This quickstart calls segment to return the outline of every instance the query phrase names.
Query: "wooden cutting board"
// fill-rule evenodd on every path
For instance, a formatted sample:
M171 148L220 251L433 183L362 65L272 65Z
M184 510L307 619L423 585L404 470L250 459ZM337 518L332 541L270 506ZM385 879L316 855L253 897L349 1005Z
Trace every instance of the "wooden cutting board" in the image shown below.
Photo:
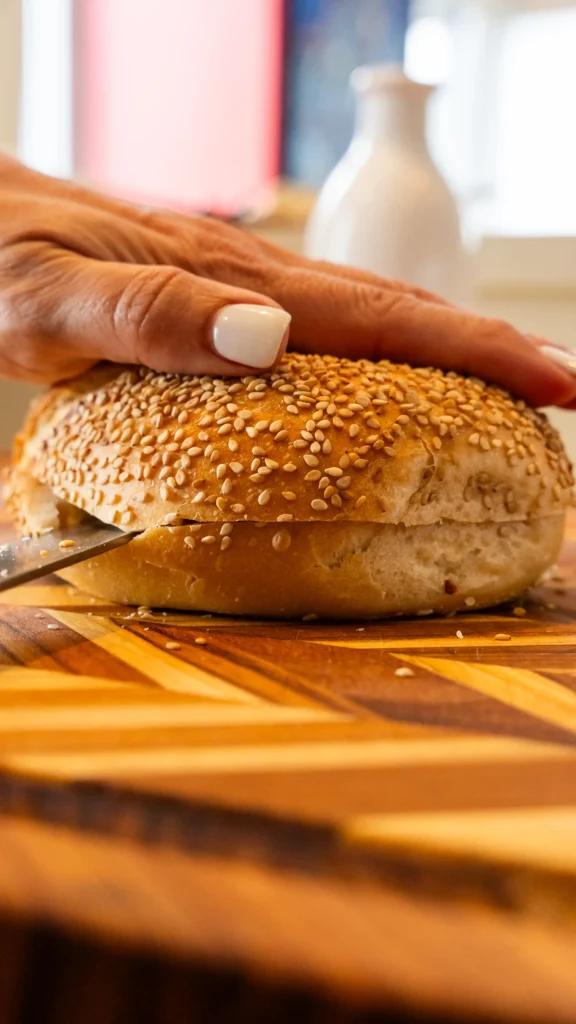
M111 1022L436 1020L576 1022L576 523L573 519L559 571L520 605L445 620L426 618L377 624L274 623L174 614L144 616L91 599L53 578L0 596L0 1021Z

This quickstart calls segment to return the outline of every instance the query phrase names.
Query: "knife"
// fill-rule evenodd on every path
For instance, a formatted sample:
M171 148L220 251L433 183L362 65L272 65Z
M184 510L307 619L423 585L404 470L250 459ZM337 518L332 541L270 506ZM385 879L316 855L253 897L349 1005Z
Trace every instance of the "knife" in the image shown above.
M125 532L111 526L89 522L84 522L61 530L55 530L38 537L28 537L9 543L0 545L0 592L67 567L126 544L136 536L137 531Z

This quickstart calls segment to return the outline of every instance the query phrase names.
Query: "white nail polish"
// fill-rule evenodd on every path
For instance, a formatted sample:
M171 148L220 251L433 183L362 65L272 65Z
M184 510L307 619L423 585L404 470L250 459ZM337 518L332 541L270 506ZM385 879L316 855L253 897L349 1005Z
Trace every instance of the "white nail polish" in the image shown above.
M222 308L215 317L213 328L213 345L216 352L226 360L257 369L264 369L272 366L282 345L283 339L291 319L290 315L283 309L253 304L233 304Z
M576 353L551 346L540 346L539 351L553 362L571 374L576 376Z

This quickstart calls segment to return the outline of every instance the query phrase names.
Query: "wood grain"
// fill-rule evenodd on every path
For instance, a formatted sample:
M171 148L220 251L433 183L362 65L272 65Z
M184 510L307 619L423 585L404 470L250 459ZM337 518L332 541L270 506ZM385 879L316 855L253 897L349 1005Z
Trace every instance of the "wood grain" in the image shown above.
M424 618L384 623L274 623L172 613L144 615L96 601L52 578L0 596L0 972L0 1020L70 1022L83 1002L83 1021L285 1020L455 1020L576 1022L576 517L558 571L521 603L524 615L511 607L444 620Z

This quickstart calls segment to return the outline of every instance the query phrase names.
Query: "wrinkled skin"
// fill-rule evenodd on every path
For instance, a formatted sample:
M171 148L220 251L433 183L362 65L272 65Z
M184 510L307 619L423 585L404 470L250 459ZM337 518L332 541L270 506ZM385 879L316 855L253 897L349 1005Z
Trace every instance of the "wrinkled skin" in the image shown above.
M0 376L19 380L51 382L75 375L101 360L135 363L170 372L243 375L249 368L225 361L211 348L211 322L221 306L241 302L283 306L292 316L289 345L297 350L437 366L471 374L503 386L531 404L572 406L576 398L576 380L540 353L538 339L526 337L506 323L465 312L420 289L363 272L305 259L261 241L241 230L213 219L140 209L29 170L0 155Z

